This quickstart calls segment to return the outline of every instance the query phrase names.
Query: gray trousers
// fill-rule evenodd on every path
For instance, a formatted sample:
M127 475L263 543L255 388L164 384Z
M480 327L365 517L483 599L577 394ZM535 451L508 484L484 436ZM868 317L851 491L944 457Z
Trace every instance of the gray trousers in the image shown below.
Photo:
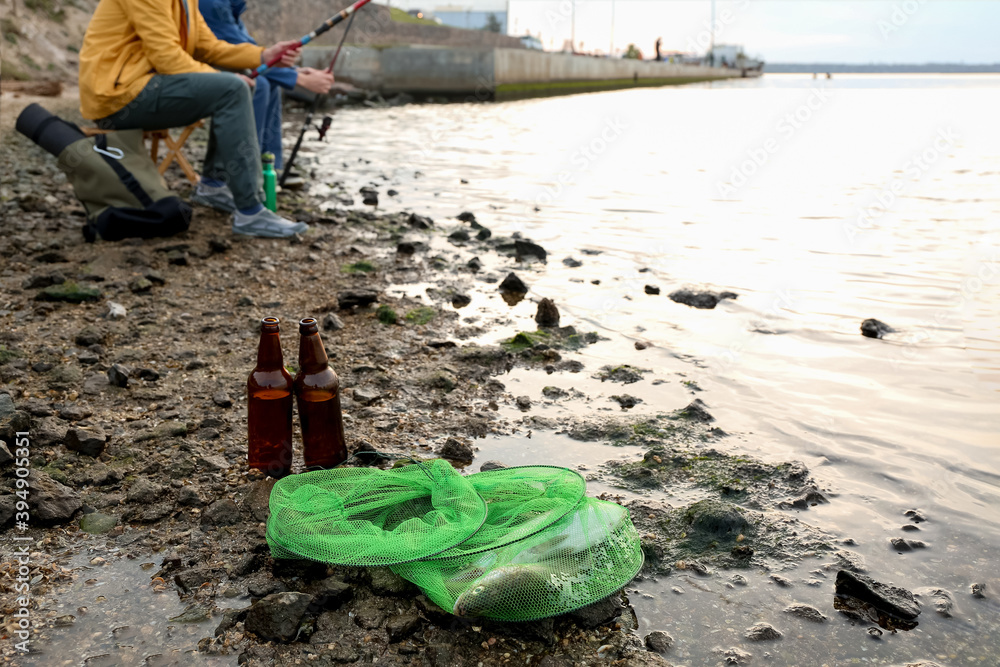
M119 111L97 122L98 126L105 129L133 129L158 130L185 126L207 117L211 117L209 138L202 176L228 183L238 208L247 209L259 205L262 185L262 166L252 103L252 91L244 81L230 73L189 73L172 75L154 75L137 97Z

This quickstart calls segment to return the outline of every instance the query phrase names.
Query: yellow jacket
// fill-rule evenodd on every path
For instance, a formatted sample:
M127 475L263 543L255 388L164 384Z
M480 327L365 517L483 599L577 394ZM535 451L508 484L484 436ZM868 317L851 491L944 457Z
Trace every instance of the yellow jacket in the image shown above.
M138 96L154 74L175 74L217 71L209 64L228 69L256 68L261 62L263 49L251 43L234 45L218 40L207 26L198 8L198 0L101 0L88 26L80 53L80 91L82 116L89 119L100 119L117 112Z

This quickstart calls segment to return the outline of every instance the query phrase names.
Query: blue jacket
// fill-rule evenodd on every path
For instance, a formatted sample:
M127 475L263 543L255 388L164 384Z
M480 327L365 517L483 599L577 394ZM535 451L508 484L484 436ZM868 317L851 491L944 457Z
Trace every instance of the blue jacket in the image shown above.
M218 39L233 44L249 43L256 44L255 40L250 35L240 17L246 10L246 0L199 0L199 9L209 27ZM297 81L297 71L293 68L271 68L264 74L270 81L288 89L294 88Z

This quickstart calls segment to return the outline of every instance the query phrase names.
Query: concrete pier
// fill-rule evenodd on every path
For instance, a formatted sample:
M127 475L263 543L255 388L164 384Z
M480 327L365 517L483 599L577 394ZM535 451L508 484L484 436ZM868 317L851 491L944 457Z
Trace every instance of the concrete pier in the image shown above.
M486 100L564 94L641 86L658 86L739 77L739 70L657 62L599 58L551 53L525 49L489 48L457 48L421 45L387 48L345 47L337 66L338 79L388 95L402 92L419 95L438 95ZM328 65L334 49L317 47L304 49L303 65L320 68Z

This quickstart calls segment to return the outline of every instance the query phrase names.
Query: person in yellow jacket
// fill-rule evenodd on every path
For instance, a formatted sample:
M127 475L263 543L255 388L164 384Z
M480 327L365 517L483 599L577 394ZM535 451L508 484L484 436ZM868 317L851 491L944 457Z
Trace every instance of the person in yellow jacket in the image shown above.
M238 234L283 238L307 231L308 226L279 217L261 204L261 159L252 106L252 79L233 70L250 69L270 60L293 42L280 42L266 49L252 44L231 44L217 39L204 21L194 0L101 0L88 26L80 53L80 91L82 115L106 129L163 129L187 125L205 117L211 117L211 126L202 179L192 200L233 214L233 231ZM286 52L277 66L290 67L299 57L299 49Z

